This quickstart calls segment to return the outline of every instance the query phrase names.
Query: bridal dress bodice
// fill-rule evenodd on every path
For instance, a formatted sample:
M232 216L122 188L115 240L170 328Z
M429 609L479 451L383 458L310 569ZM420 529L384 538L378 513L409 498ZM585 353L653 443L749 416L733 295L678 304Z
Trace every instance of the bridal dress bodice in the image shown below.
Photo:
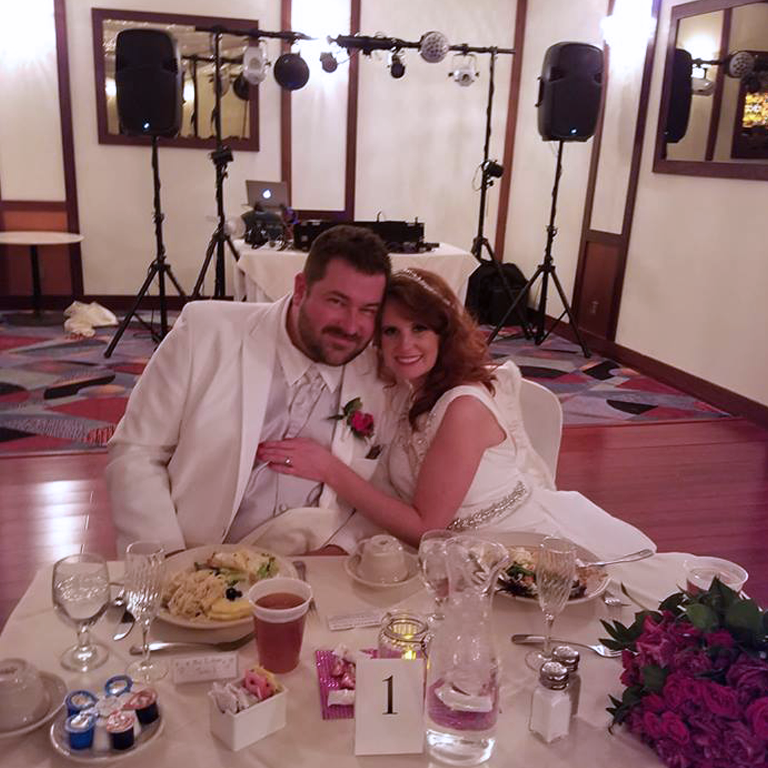
M457 397L470 396L480 400L495 416L505 435L501 443L486 450L464 500L450 526L455 530L478 528L528 528L542 522L540 515L533 513L533 519L523 520L520 513L535 489L554 489L553 479L544 461L534 450L524 429L519 396L522 379L518 367L510 361L496 369L495 394L491 394L484 386L475 384L458 386L444 393L429 412L421 415L417 421L417 429L412 429L408 419L410 400L406 393L401 393L399 417L387 458L389 481L402 498L410 500L414 495L421 466L449 406Z

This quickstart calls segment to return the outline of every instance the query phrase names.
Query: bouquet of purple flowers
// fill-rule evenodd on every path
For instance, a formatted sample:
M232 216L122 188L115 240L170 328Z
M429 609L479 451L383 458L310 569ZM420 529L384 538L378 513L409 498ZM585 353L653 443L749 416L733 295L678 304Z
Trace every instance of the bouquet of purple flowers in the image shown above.
M716 579L708 591L696 593L679 592L664 600L657 611L643 611L637 614L633 624L627 627L618 622L602 622L611 637L602 641L608 647L622 651L622 684L626 687L620 700L611 695L613 726L622 723L653 748L664 763L673 768L768 768L768 615L753 600L742 597Z

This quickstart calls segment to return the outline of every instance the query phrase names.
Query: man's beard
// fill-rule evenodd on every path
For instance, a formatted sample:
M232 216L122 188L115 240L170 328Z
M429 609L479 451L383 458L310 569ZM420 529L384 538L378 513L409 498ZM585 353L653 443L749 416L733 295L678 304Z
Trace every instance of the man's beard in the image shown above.
M299 335L308 355L313 361L323 363L332 366L339 366L344 365L359 355L367 347L368 339L364 343L359 335L348 335L341 329L331 325L323 327L318 331L302 307L299 308L297 326ZM329 344L323 340L323 336L327 338L330 334L331 339L335 336L354 343L356 345L343 358L329 357Z

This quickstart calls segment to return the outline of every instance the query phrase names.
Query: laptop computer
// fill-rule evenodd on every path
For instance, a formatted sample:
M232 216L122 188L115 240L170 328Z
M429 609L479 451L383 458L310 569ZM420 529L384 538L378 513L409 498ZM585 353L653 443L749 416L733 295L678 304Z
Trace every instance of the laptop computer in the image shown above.
M288 206L288 196L287 183L282 181L264 181L246 180L246 188L247 200L249 207L254 208L258 205L265 210L279 210L281 206Z

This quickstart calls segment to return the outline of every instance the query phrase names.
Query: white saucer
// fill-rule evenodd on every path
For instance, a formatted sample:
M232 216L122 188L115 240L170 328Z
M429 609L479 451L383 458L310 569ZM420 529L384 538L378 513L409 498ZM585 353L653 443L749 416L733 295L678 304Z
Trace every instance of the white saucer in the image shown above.
M405 555L407 566L407 573L405 577L399 581L377 582L366 579L359 575L358 570L360 558L359 554L353 554L346 558L344 562L344 568L348 575L355 581L368 587L375 588L389 588L402 586L410 583L419 576L419 569L417 556L405 551Z
M96 751L92 749L74 750L70 748L67 735L64 730L64 723L66 718L57 719L50 727L50 740L56 752L75 762L98 764L111 763L142 751L147 747L159 736L163 729L164 721L162 716L151 724L144 726L136 738L134 746L124 750Z
M68 689L63 679L56 675L41 671L40 673L44 688L48 695L49 705L45 714L33 722L19 728L8 730L0 730L0 740L19 736L28 733L44 724L54 717L63 705Z

